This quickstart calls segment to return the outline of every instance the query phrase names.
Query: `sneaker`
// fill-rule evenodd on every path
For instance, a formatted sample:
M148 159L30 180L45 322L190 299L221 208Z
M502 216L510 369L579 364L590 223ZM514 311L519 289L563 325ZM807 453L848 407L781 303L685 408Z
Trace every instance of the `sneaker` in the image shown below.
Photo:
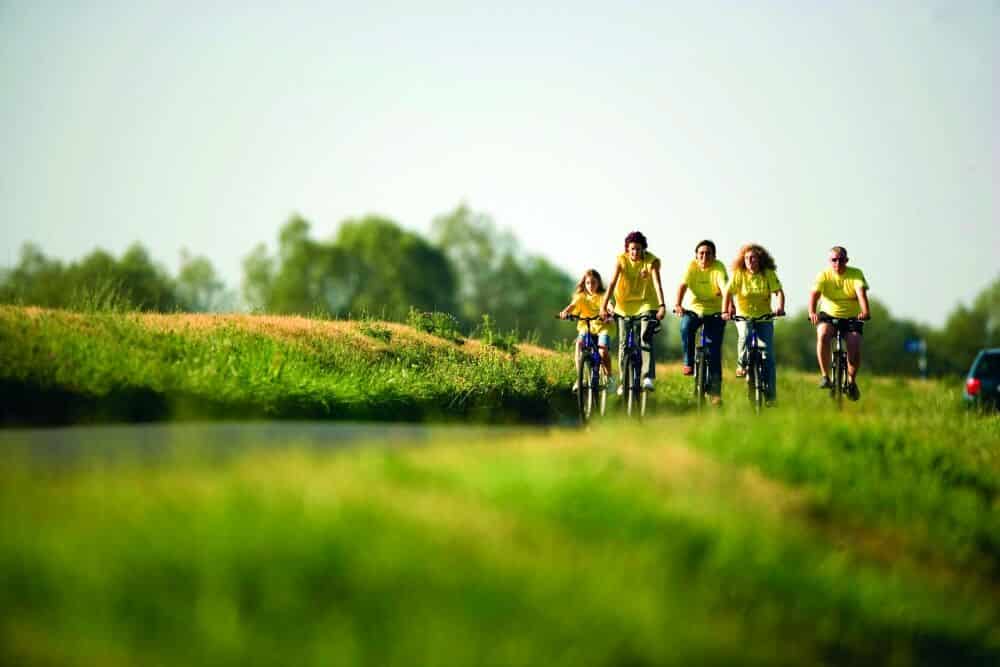
M776 407L776 400L774 399L766 399L764 404L766 408L771 408Z
M859 400L860 396L860 392L855 382L851 382L847 387L847 395L850 400L855 401Z
M691 376L694 374L694 370L692 366L688 366L686 364L682 369L682 374L686 376Z
M722 397L717 395L713 395L709 398L711 405L717 407L721 407L722 403Z
M651 392L655 391L654 385L652 379L647 377L643 379L642 388L644 391Z
M572 387L572 392L576 393L577 392L579 391L579 382L577 381L576 383L575 381Z
M617 396L623 396L624 394L624 386L623 384L619 384L615 392Z
M833 386L833 384L827 376L823 376L818 386L819 389L831 389Z
M738 367L736 370L735 374L737 378L741 378L746 376L746 371L743 367Z

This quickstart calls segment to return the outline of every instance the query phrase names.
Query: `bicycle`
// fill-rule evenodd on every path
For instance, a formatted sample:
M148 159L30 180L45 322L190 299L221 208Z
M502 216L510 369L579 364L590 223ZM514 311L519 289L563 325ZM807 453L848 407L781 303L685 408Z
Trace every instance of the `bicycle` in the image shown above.
M705 331L705 320L714 319L722 320L721 314L716 314L700 316L690 310L684 310L684 315L700 317L702 321L698 328L694 364L694 392L697 409L701 413L710 388L710 378L708 352L708 346L712 341L708 337Z
M640 344L637 342L636 325L644 321L651 321L660 322L653 315L644 314L642 315L627 316L615 315L616 319L620 320L623 324L622 331L625 338L624 351L622 358L622 380L623 396L626 401L626 412L629 417L636 413L640 418L645 416L647 401L647 392L642 390L642 356ZM649 336L654 335L656 331L647 330Z
M848 366L846 346L843 336L853 324L861 323L862 320L855 318L830 318L821 320L834 326L835 334L831 347L831 366L832 384L830 388L831 396L838 408L842 408L844 396L849 394L850 381L848 373Z
M768 384L766 357L772 351L761 349L756 329L756 325L761 322L773 320L776 316L773 312L757 317L734 316L730 318L734 321L742 321L747 323L746 341L747 357L746 363L748 398L756 414L760 414L767 398L772 392Z
M590 330L590 321L603 321L603 317L582 317L575 315L568 315L565 319L572 321L581 321L587 323L587 328L577 349L580 357L580 362L577 366L577 404L581 425L585 425L591 420L595 406L600 416L605 415L607 387L607 372L601 362L597 338Z

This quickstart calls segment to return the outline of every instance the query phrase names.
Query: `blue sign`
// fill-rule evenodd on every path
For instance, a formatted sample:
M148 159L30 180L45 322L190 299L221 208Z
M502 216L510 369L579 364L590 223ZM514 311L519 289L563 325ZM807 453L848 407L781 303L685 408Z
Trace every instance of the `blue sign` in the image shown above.
M904 350L909 353L918 353L924 351L924 343L923 339L917 338L909 338L904 341Z

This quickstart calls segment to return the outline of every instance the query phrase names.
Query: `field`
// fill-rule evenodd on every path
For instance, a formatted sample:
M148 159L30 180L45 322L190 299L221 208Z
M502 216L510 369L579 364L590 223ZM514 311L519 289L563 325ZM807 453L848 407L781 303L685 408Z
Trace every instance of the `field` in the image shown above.
M470 381L459 414L495 421L507 408L550 426L391 448L378 441L338 451L291 442L285 447L249 447L221 455L208 442L181 442L154 463L100 452L61 466L25 450L15 430L0 431L0 664L77 665L717 665L998 664L1000 653L1000 418L964 412L952 385L865 378L862 400L837 413L808 376L781 372L778 407L755 419L728 374L725 408L699 417L687 409L687 384L671 366L660 367L655 416L639 426L613 417L586 431L558 426L570 375L565 357L528 349L512 356L467 342L459 351L399 327L391 338L428 347L395 353L393 359L443 355L425 367L467 375L479 364L493 374ZM7 387L32 386L35 398L79 394L87 415L146 366L126 358L105 371L105 395L80 384L92 371L57 367L50 350L97 357L93 369L107 368L98 356L115 344L169 329L169 316L137 325L127 318L70 322L62 314L0 311L5 341L29 341L37 347L5 352ZM289 357L274 389L237 387L222 395L224 371L202 381L218 395L215 406L281 410L280 392L301 385L298 408L340 386L330 405L340 409L355 390L326 365L322 374L308 367L323 332L304 334L300 358L287 351L285 333L249 333L230 321L223 329L234 347L221 349L208 320L201 329L162 336L204 335L204 367L226 368L217 357L256 359L248 370L231 369L242 385L269 365L246 351L267 345ZM170 406L179 386L189 396L201 396L188 368L169 369L157 347L143 339L148 381L131 383ZM426 395L395 399L423 417L444 410L429 388ZM327 324L273 320L278 332ZM106 338L65 333L86 328L117 331ZM187 338L170 348L189 355ZM385 357L380 361L389 376L398 371Z

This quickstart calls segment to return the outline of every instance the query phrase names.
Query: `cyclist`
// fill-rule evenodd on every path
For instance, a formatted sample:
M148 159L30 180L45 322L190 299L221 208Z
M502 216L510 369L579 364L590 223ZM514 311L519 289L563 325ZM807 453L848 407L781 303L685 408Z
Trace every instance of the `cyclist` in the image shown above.
M648 314L655 317L655 321L642 320L640 331L643 385L644 391L654 391L653 380L655 376L655 357L653 347L653 336L659 329L659 323L666 314L665 303L660 274L660 259L647 250L648 244L646 237L640 231L634 231L625 236L625 252L618 255L614 272L602 303L602 312L620 316L633 316ZM618 323L619 357L619 373L622 374L626 338L625 323L619 318ZM621 396L625 385L622 377L616 393ZM609 304L612 294L615 299L615 307L611 311Z
M695 338L698 327L704 323L705 333L710 342L707 350L709 366L709 395L713 404L721 403L721 353L726 321L715 318L705 318L705 316L719 314L722 310L722 294L729 278L724 264L716 258L716 245L710 240L701 240L695 248L695 258L689 265L679 285L673 310L676 315L681 316L680 329L683 354L683 374L690 376L694 371L693 366ZM682 303L688 289L691 293L690 309L685 312Z
M776 307L773 312L777 316L784 316L785 297L781 283L776 272L776 264L767 250L758 244L744 244L731 265L732 275L725 291L723 307L723 319L730 319L737 311L744 317L756 318L772 312L771 306L772 295L776 296ZM765 359L766 383L768 394L765 398L767 406L772 406L776 398L776 374L773 341L774 323L769 321L755 323L758 339L767 352ZM747 356L747 323L737 321L738 347L737 377L746 376Z
M848 255L844 246L835 246L830 249L828 259L832 267L818 273L810 295L808 311L810 320L817 328L817 357L822 377L819 384L820 389L829 389L832 385L829 375L830 357L830 343L834 333L834 327L830 322L831 318L855 318L861 320L870 320L870 309L867 295L868 284L861 270L847 267ZM848 362L848 398L857 401L861 394L856 383L856 376L860 366L863 322L848 322L845 338ZM817 311L818 301L821 308Z
M583 275L576 287L572 300L559 314L562 320L573 314L585 318L602 316L602 302L606 291L600 273L594 269L588 269ZM576 347L575 362L578 369L581 362L580 353L585 333L589 330L597 338L600 357L608 379L608 389L612 390L610 359L608 351L610 339L608 326L603 319L599 321L579 321L578 326L578 337ZM579 391L578 382L574 382L573 391Z

